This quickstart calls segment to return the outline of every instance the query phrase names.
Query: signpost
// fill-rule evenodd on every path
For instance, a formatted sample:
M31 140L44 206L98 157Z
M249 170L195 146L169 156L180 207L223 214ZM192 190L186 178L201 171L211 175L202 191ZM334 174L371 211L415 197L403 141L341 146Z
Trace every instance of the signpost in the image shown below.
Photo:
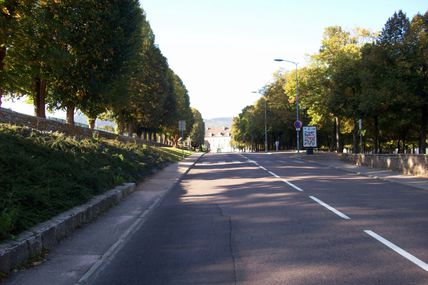
M362 119L359 119L358 122L359 127L360 143L360 153L363 153L364 152L363 145L362 132L363 134L362 126L363 128L362 123Z
M186 129L186 121L184 120L179 120L178 124L179 130L181 133L182 150L182 155L184 159L184 132Z
M303 124L302 123L300 120L296 120L294 123L294 126L296 130L297 138L297 151L299 154L300 150L300 140L299 136L300 130Z
M316 148L317 146L317 136L316 127L312 126L306 126L304 127L303 128L303 145L306 149L307 147L307 154L313 154L313 148Z

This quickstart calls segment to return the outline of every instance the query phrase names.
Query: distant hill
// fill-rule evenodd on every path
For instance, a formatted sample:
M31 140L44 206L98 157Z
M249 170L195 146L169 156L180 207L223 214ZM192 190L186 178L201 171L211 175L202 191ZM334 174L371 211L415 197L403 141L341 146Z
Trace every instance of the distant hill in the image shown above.
M224 117L220 118L206 119L204 120L205 126L205 128L210 128L223 127L225 126L230 128L231 127L233 118L231 117Z

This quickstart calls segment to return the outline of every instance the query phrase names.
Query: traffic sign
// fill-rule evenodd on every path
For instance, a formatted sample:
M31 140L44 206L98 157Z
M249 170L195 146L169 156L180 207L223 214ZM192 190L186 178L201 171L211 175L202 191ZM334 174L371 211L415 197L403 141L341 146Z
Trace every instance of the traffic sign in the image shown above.
M184 120L179 120L179 131L185 131L186 129L186 121Z
M295 127L297 131L301 131L300 130L302 126L302 122L300 120L296 120L294 123L294 127Z

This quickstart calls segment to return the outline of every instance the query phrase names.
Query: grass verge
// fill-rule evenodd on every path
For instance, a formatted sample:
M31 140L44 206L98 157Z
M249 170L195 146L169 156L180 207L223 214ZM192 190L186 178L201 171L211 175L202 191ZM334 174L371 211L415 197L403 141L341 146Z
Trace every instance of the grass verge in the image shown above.
M182 158L182 151L177 149L162 147L158 148L145 145L130 143L123 143L115 140L97 139L76 139L60 133L43 132L28 128L0 124L0 241L11 238L23 231L33 226L75 206L85 203L92 197L125 182L138 182L151 173L154 168L161 168L170 163L178 161ZM187 156L191 153L186 151L183 155Z

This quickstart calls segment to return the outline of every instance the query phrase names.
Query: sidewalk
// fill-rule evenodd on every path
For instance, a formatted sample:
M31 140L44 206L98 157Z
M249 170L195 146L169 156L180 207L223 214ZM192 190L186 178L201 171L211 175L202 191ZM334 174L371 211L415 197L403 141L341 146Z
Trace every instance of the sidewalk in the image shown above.
M79 229L51 250L42 264L25 270L12 273L2 284L30 285L45 284L89 284L109 261L121 248L134 232L142 226L150 214L161 202L163 198L187 173L203 154L199 153L192 155L181 162L168 166L137 186L137 189L119 204L100 216L94 221Z
M340 160L340 155L333 153L316 153L318 154L310 155L303 154L299 157L302 159L335 169L353 173L373 178L391 182L413 187L424 190L428 190L428 178L405 175L401 173L396 171L377 169L361 166L355 165L351 163Z

